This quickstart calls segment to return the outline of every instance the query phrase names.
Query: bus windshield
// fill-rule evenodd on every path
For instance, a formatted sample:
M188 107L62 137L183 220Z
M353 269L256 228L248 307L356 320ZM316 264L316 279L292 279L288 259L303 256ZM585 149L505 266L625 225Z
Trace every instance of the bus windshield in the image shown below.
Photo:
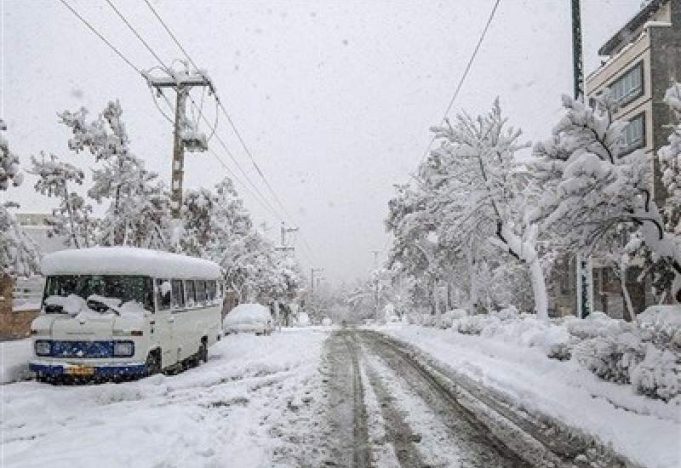
M59 296L66 297L72 294L79 296L85 300L92 295L100 296L119 300L123 303L131 301L136 301L143 305L146 310L153 311L153 288L151 278L142 276L96 275L60 275L58 276L49 276L46 281L44 300L51 296ZM60 311L46 307L47 313Z

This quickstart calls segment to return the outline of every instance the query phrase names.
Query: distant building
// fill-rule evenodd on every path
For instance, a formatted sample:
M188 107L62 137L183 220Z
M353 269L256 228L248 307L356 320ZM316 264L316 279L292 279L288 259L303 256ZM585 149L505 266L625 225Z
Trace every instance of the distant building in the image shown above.
M642 148L648 157L650 165L648 185L651 193L659 206L664 206L666 195L661 179L660 163L656 152L666 144L670 131L669 124L674 118L672 112L663 100L666 91L674 81L681 81L681 0L654 0L649 3L602 46L597 53L604 58L601 66L586 79L586 93L590 99L608 89L619 104L619 111L612 117L629 122L624 134L627 153ZM604 265L598 258L593 258L594 308L605 312L612 316L621 317L625 309L619 281L612 270ZM652 303L651 289L648 278L640 279L641 269L633 266L628 273L627 284L635 311L639 312Z
M42 254L52 253L52 252L66 249L65 238L60 236L48 237L49 228L44 221L51 215L44 213L16 213L16 219L22 228L36 244Z

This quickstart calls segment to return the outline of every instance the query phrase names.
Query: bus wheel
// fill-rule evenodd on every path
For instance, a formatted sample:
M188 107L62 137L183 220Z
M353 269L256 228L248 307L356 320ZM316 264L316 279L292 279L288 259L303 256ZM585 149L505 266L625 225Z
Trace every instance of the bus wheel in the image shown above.
M208 361L208 353L207 344L205 340L202 340L201 343L198 354L198 357L199 365L201 361L206 362Z
M153 375L161 372L161 367L160 350L151 350L148 355L145 363L147 375Z

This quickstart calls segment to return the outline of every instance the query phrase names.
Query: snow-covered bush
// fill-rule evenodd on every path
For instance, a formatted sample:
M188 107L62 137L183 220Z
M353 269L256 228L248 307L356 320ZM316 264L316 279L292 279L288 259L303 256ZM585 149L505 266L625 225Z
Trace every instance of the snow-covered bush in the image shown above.
M635 328L632 324L621 320L613 319L601 312L594 312L584 319L580 319L576 317L567 317L559 321L563 323L570 334L580 341L597 337L611 336L626 332L632 332Z
M681 360L678 355L667 349L663 350L658 349L653 344L648 344L645 353L645 358L636 366L632 370L630 374L630 379L636 390L639 393L667 401L674 399L681 405Z
M681 306L656 306L639 315L640 327L628 322L611 318L600 312L593 313L586 319L569 317L548 321L539 320L535 314L519 314L515 308L511 307L495 312L469 316L464 310L454 310L442 314L440 326L462 334L474 335L523 347L540 349L548 358L560 360L572 360L604 380L622 384L631 384L636 392L666 401L678 401L681 405L681 349L678 344L681 333ZM420 325L433 326L434 315L424 314L419 317Z
M641 330L646 334L646 338L657 346L666 348L669 347L677 352L681 352L681 306L676 305L670 306L652 306L642 313L638 315L638 320Z
M485 328L499 321L499 318L491 314L479 314L477 315L466 316L455 321L451 327L460 333L471 335L480 335Z
M632 370L645 358L645 346L639 337L629 331L620 334L600 336L590 338L576 344L571 355L577 362L604 380L620 383L629 383Z
M445 329L452 328L454 321L462 318L468 316L468 312L464 309L455 309L444 312L441 316L439 322L439 327Z

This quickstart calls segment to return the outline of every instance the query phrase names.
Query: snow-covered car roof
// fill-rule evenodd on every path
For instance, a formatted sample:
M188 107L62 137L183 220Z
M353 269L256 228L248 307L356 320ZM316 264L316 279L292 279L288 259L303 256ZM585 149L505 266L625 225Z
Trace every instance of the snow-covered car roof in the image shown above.
M84 249L72 249L55 252L47 255L42 259L41 268L42 273L47 276L60 275L137 275L161 278L190 279L218 279L222 276L220 266L212 261L160 251L130 247L97 247Z
M265 323L269 320L271 320L270 312L268 308L259 304L240 304L230 311L225 317L223 321L223 326L229 326L238 324L242 324Z

